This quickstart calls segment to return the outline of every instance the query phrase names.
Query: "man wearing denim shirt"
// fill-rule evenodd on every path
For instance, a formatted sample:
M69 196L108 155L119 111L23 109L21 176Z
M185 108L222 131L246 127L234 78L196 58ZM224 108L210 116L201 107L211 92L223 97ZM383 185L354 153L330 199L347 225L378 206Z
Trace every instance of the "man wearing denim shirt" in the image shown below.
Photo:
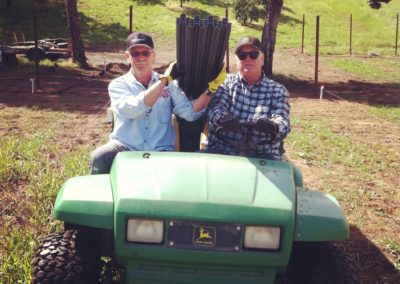
M96 149L91 156L91 174L102 174L109 173L113 160L118 153L124 151L173 151L175 147L175 133L172 123L172 112L189 121L194 121L202 116L211 98L210 94L222 83L225 78L223 69L216 79L209 83L208 88L193 102L189 101L178 85L176 79L181 75L177 70L175 62L171 64L162 76L152 70L155 57L154 44L152 38L148 33L136 32L127 37L127 47L125 54L127 61L132 65L129 72L113 80L109 85L108 89L111 101L111 107L114 113L114 129L110 135L108 143Z
M210 126L206 152L233 155L239 155L241 150L236 148L231 141L244 141L244 134L239 123L254 122L253 142L269 140L269 143L260 143L248 151L246 156L281 160L283 140L290 131L290 115L289 94L285 87L267 78L262 69L264 61L264 55L261 50L261 42L256 38L247 36L239 39L235 51L239 72L228 76L211 101L208 110L208 119ZM216 134L217 129L224 131L220 135Z

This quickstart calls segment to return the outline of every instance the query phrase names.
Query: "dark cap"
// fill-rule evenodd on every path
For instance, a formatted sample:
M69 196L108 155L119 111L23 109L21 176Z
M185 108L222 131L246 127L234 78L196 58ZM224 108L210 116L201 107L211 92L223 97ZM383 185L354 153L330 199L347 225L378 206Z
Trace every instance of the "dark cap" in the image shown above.
M154 44L152 38L149 34L141 32L137 32L130 34L127 39L127 46L126 50L128 50L133 47L138 46L144 46L150 49L152 49L154 48Z
M235 53L237 54L240 50L243 47L249 45L247 46L251 46L259 50L261 50L261 44L259 39L251 36L246 36L241 38L237 41L237 43Z

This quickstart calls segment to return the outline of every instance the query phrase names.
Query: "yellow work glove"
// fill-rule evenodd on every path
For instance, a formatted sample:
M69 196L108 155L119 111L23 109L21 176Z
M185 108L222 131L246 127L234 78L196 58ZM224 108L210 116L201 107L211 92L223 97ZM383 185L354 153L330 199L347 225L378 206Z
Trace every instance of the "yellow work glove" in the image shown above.
M171 81L179 78L184 76L184 74L183 72L179 72L177 66L176 61L172 62L171 62L169 66L165 71L161 78L166 78L167 80L167 86L170 81Z
M226 71L225 64L224 64L220 72L215 79L208 83L208 91L212 93L215 93L220 85L225 81L226 77Z

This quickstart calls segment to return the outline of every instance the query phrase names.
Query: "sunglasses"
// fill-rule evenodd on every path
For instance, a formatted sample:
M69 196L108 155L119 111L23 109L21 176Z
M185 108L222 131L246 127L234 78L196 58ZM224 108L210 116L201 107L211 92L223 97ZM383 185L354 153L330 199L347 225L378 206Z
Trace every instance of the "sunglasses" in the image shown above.
M151 53L153 51L147 50L145 50L141 52L140 51L136 51L132 50L133 51L129 51L130 55L135 58L139 57L141 55L145 57L148 57Z
M242 51L237 54L238 58L242 61L246 59L249 55L250 57L250 59L254 60L258 58L260 54L260 52L256 50L252 50L254 51L246 52Z

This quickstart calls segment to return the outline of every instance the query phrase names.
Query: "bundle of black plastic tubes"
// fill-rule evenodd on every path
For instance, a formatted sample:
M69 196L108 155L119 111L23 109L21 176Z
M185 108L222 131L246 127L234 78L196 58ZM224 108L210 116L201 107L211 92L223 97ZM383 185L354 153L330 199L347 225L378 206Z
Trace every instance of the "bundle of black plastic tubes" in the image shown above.
M231 24L225 19L219 21L210 15L207 19L201 19L197 16L192 19L183 14L176 20L176 54L178 70L186 75L179 80L179 85L191 101L199 97L207 88L207 84L217 76L223 67L224 57L228 46L228 42L231 29ZM200 135L204 127L205 118L193 122L189 122L178 117L180 136L180 151L191 152L199 150Z
M190 99L195 99L206 89L207 83L216 77L223 66L224 57L228 46L228 42L231 29L231 25L225 18L221 21L216 20L214 17L210 16L206 19L201 19L197 16L192 19L183 14L176 20L176 40L177 54L176 54L178 69L184 72L185 76L179 80L179 85Z

